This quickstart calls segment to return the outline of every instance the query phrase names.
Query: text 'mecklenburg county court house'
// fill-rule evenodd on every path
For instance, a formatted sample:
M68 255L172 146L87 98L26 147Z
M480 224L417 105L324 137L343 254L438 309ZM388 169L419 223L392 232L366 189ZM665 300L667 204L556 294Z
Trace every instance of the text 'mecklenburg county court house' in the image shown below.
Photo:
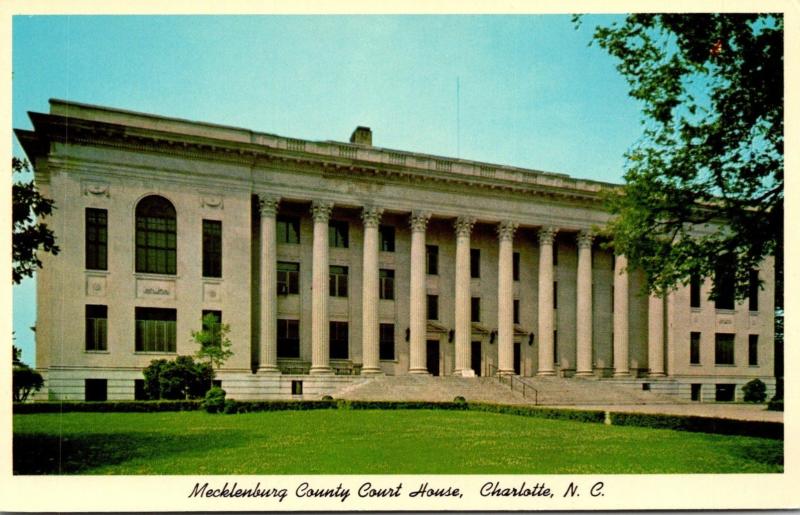
M15 132L35 169L36 183L57 208L47 223L55 231L61 251L57 256L42 255L43 267L37 274L36 362L46 381L36 399L133 399L143 396L143 369L154 359L194 354L199 347L189 337L209 312L230 326L233 355L216 374L230 397L241 399L318 398L372 375L484 376L488 375L555 376L566 382L603 381L703 401L741 399L741 385L757 377L774 393L774 259L770 257L754 272L750 297L737 303L726 284L718 301L708 301L711 279L695 280L662 298L642 294L643 273L627 268L625 257L605 250L591 231L609 221L601 190L614 186L559 174L376 147L369 128L357 127L348 142L303 140L234 128L51 99L49 114L29 112L35 130Z

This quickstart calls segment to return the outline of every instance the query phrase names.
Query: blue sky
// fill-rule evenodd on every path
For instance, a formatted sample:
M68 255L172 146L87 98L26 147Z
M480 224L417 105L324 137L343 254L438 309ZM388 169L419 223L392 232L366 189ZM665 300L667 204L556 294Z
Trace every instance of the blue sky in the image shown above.
M372 127L375 146L450 156L568 174L577 177L613 182L622 181L624 153L640 135L639 106L627 96L627 85L615 69L615 62L596 46L588 46L594 24L610 22L611 16L587 16L577 31L568 16L544 15L522 16L405 16L15 16L13 22L13 127L31 128L26 111L46 112L51 97L229 125L304 139L346 141L357 124ZM35 286L31 279L14 288L14 330L25 362L34 362ZM24 155L15 140L14 154ZM457 110L457 80L460 100Z

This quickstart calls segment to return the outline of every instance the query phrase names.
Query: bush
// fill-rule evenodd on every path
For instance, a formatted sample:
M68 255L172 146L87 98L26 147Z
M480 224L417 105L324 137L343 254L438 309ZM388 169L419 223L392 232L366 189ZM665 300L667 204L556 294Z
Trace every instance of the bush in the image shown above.
M202 403L202 408L206 410L209 413L216 413L221 412L225 409L226 401L225 399L226 393L221 387L213 387L208 390Z
M236 400L230 399L225 399L223 411L226 414L234 414L238 413L238 404Z
M706 417L656 414L636 413L623 413L611 412L611 425L647 427L651 428L733 435L749 436L776 439L783 439L783 424L779 422L752 421Z
M202 399L211 385L214 374L211 365L207 363L196 363L191 356L179 356L173 360L158 359L153 361L144 371L145 391L148 397L153 400L162 399L170 400L193 399Z
M38 392L43 386L44 382L42 376L38 372L23 364L13 366L12 388L13 390L13 401L18 402L22 402L26 401L29 395L34 392Z
M741 388L744 393L744 401L746 402L763 403L766 399L766 386L760 379L753 379L747 383Z
M781 398L776 395L769 402L767 406L767 410L774 411L784 411L784 407L783 398Z
M323 401L333 401L333 397L329 395L325 395L320 399Z
M178 411L194 411L200 408L201 401L195 400L167 401L117 401L95 402L73 401L23 403L14 403L13 408L13 414L52 413L83 412L155 412Z
M454 403L462 404L466 403L466 399L462 396L456 396L453 400Z

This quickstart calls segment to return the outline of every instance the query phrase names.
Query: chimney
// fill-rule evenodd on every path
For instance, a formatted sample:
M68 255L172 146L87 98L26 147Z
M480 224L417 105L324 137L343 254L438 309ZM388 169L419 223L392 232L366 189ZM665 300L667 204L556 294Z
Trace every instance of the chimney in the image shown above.
M368 127L358 126L353 132L350 138L350 142L361 145L372 146L372 130Z

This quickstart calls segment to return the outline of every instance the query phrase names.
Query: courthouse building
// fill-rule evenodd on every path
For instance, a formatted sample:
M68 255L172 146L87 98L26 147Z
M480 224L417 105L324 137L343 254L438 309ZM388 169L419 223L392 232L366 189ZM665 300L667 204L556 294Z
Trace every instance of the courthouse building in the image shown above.
M712 280L695 280L663 298L642 294L643 273L627 268L624 256L612 254L592 232L609 220L601 192L615 186L566 175L374 147L370 128L357 127L348 141L309 141L246 130L52 99L49 113L30 113L34 130L15 131L34 168L41 193L55 201L56 209L47 223L55 231L61 253L42 256L43 268L37 275L36 362L47 383L37 399L133 399L143 394L142 370L154 359L194 354L199 346L190 338L208 312L230 326L233 355L216 374L234 398L269 398L332 393L358 376L415 374L555 376L573 382L577 376L649 386L699 401L740 399L742 384L757 377L774 389L774 262L770 257L754 272L750 298L739 304L727 293L715 302L707 299Z

